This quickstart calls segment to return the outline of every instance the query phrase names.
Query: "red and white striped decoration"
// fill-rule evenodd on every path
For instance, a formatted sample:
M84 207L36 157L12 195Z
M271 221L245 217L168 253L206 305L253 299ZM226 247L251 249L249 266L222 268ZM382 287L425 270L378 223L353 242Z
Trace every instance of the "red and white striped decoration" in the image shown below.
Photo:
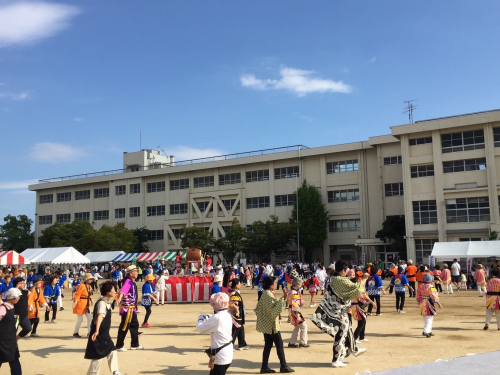
M0 265L19 265L30 264L30 261L26 259L21 255L15 251L0 251Z
M186 276L175 277L171 276L165 281L166 283L165 298L166 302L209 302L209 290L213 277L197 276L192 277Z
M138 256L136 260L139 262L152 262L158 260L158 255L160 255L162 260L168 252L154 252L152 253L142 253Z

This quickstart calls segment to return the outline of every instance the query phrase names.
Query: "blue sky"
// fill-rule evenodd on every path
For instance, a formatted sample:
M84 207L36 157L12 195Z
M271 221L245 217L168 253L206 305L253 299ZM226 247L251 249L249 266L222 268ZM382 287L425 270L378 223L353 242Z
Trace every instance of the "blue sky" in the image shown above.
M356 141L391 132L389 126L407 123L407 117L403 113L403 100L418 99L414 118L418 120L499 108L500 3L496 1L405 2L401 1L146 1L0 1L0 127L1 133L0 216L24 214L34 218L35 194L27 191L27 185L38 179L120 168L122 164L122 151L138 151L140 130L143 148L161 148L180 160L212 155L300 144L311 147Z

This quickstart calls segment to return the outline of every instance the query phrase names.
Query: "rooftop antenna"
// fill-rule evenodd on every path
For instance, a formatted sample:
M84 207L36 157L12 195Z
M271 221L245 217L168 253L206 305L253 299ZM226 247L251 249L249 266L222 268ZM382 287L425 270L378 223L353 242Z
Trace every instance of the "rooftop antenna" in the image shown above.
M402 113L408 113L409 118L409 122L410 124L414 123L413 118L413 112L416 108L419 105L415 105L411 103L419 99L415 99L413 100L404 101L404 103L407 105L404 108L405 111Z
M142 133L140 130L140 150L142 150Z
M164 150L162 149L160 145L156 147L158 148L163 152L166 157L168 157L168 156Z

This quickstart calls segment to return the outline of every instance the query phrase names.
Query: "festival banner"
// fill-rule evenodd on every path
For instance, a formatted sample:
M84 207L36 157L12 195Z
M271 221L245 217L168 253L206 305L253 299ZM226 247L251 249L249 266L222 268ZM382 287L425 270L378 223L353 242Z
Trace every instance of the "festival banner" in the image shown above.
M473 262L473 258L467 258L467 272L471 272Z
M435 257L431 255L430 255L428 259L429 259L429 266L431 267L435 267Z
M361 258L361 265L365 266L365 260L366 254L363 252L362 251Z

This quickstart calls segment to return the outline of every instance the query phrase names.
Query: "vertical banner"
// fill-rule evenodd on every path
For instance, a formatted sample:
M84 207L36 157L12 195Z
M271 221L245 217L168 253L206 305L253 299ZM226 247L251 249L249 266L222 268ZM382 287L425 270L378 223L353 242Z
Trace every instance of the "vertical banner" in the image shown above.
M430 255L428 259L429 259L429 266L431 267L435 267L435 257L431 255Z
M366 254L363 252L362 251L361 258L361 262L362 266L365 266L365 260Z
M473 262L473 258L467 258L467 272L471 272L471 270Z

